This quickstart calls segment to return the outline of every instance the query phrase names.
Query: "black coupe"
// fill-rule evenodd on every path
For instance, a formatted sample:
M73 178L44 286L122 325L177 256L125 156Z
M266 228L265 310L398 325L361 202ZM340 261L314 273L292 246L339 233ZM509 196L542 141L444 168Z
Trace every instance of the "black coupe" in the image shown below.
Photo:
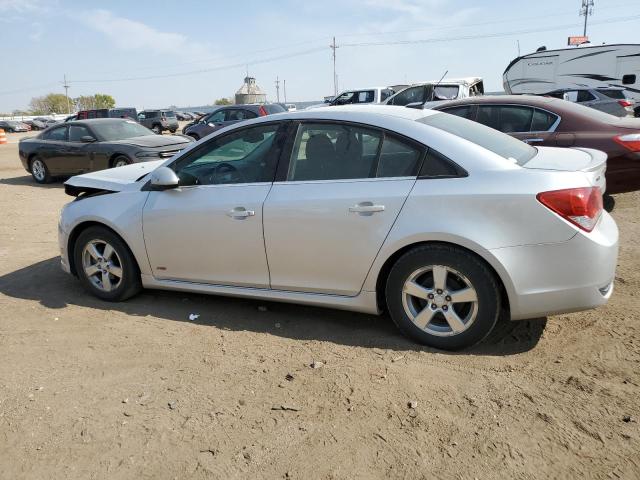
M156 160L170 157L184 148L194 140L180 135L157 135L150 130L131 120L107 118L68 122L48 128L36 136L19 140L19 156L24 167L38 183L47 183L55 176L69 176L109 168L118 167L137 162Z

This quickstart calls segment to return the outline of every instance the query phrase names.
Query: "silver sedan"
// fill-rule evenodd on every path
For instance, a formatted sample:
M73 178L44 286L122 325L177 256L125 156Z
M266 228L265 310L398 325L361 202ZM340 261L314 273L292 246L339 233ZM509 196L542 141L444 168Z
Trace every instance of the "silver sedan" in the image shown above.
M601 207L606 158L600 151L536 148L476 123L446 113L385 106L332 107L274 115L240 123L211 134L168 160L127 166L74 177L65 183L66 192L78 198L64 207L58 227L62 267L76 276L88 291L106 301L123 301L146 287L292 302L372 313L388 312L401 331L418 342L446 350L471 346L488 335L502 314L516 320L594 308L605 303L612 293L618 246L618 231L614 221Z

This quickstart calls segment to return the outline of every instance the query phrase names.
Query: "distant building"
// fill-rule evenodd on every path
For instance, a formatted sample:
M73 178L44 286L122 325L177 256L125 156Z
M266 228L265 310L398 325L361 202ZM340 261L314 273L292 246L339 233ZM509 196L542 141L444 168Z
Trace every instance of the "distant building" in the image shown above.
M235 94L235 104L266 103L266 95L256 83L255 77L244 77L244 83Z

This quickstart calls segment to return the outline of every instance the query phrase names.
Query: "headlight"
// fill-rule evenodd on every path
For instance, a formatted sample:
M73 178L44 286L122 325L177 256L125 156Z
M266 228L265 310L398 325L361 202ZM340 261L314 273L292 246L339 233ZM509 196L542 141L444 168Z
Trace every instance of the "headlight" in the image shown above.
M159 156L159 153L157 152L139 152L135 154L136 157L141 158L154 158Z

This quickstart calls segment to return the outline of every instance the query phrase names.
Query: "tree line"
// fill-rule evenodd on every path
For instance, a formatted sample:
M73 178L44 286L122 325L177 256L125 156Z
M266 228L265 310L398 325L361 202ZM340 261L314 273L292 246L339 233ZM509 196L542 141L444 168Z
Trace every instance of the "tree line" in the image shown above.
M29 112L24 112L34 115L58 114L76 110L107 109L115 107L116 101L111 95L98 93L87 96L81 96L74 98L67 98L64 94L50 93L46 95L32 98L29 105Z

